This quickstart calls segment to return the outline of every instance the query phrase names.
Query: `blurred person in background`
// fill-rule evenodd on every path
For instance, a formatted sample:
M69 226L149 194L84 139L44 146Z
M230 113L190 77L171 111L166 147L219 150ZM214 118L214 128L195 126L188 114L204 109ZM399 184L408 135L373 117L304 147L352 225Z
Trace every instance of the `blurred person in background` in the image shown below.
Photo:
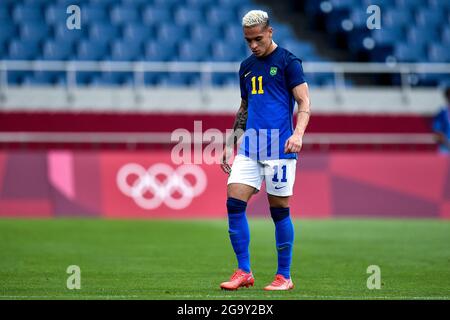
M439 152L445 154L450 154L450 85L447 85L444 90L444 94L446 101L446 105L440 109L440 111L434 116L433 121L432 129L435 134L435 138L439 146Z
M245 136L231 168L227 161L227 148L234 150L234 138L227 142L222 165L223 171L228 174L227 204L230 239L238 261L238 268L228 281L221 283L221 289L236 290L241 287L253 286L254 280L250 265L249 245L250 236L246 213L247 204L254 193L258 192L264 180L271 214L275 227L275 235L278 258L278 268L273 282L263 289L268 290L289 290L293 288L290 271L294 238L294 228L290 215L289 200L293 194L297 157L297 153L301 150L303 136L309 121L310 111L309 91L304 76L301 60L285 49L278 46L272 39L273 30L269 23L269 18L266 12L254 9L244 16L242 23L245 40L253 54L242 62L239 71L241 95L241 106L237 114L233 128L234 132L239 131ZM293 113L296 101L298 105L297 124L293 127ZM253 131L258 139L250 139ZM263 153L272 150L269 158ZM280 133L264 134L268 130ZM256 141L264 141L263 146Z

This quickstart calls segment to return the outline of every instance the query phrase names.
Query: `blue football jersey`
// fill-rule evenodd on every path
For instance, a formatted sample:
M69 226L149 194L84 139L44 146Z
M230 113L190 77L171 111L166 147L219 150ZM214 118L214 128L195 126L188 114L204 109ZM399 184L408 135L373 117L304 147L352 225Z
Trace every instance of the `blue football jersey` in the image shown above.
M302 65L302 61L286 49L277 46L275 50L267 56L260 58L252 55L242 62L239 71L241 98L248 102L248 115L245 133L239 149L239 153L256 160L279 159L297 159L297 153L284 154L285 141L293 134L293 116L295 101L292 93L292 89L305 81Z

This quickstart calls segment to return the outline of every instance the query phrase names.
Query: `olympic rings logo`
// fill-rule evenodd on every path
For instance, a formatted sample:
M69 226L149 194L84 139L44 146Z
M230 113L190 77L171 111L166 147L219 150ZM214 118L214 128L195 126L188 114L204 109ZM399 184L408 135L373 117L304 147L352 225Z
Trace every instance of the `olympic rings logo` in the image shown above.
M163 203L172 209L180 210L185 208L190 205L194 197L198 196L206 189L207 183L206 173L197 165L182 165L174 170L171 166L161 163L153 165L147 170L140 165L135 163L130 163L123 166L117 173L116 180L118 188L126 195L132 198L139 207L149 210L157 208ZM190 175L196 179L193 185L186 177ZM174 197L173 195L177 190L181 197ZM143 196L147 194L152 194L151 199ZM136 178L130 183L130 176ZM162 182L156 177L163 176Z

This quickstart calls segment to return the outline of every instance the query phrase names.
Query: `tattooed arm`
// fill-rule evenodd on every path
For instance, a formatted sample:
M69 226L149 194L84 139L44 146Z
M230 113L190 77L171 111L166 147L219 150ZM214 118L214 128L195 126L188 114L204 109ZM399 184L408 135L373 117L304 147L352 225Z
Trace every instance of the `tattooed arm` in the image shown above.
M231 169L230 165L228 163L229 158L234 151L234 147L239 139L243 134L245 132L248 115L248 103L245 99L241 99L241 104L239 109L236 115L235 121L233 125L233 133L227 139L225 148L223 152L221 166L223 171L228 174L230 173Z

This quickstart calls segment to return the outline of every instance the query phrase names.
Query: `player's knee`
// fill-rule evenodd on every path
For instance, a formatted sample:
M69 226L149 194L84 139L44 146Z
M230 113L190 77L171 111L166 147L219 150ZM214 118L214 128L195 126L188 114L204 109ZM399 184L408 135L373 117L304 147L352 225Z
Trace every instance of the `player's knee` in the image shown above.
M285 219L285 218L289 217L290 213L290 208L288 207L283 208L281 207L270 207L271 216L274 222L280 221Z
M228 197L226 205L227 205L227 209L229 214L232 214L245 212L247 204L248 203L244 201L236 198L230 197Z

